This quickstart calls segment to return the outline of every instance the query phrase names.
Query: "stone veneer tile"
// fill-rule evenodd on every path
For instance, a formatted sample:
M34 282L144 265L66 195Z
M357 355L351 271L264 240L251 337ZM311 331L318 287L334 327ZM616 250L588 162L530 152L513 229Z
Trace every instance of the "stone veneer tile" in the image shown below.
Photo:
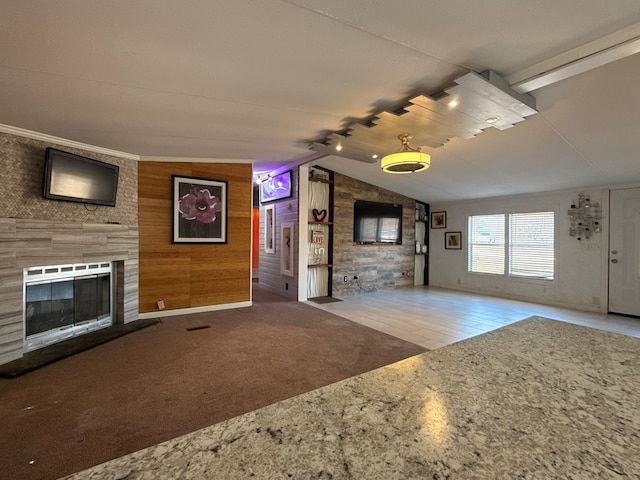
M22 328L20 325L12 324L8 324L4 325L0 324L0 338L17 340L22 338Z
M415 200L337 173L334 176L334 219L333 280L333 294L337 296L348 295L409 286L413 286L413 274L415 267ZM354 245L353 240L353 205L356 199L403 205L403 245ZM351 279L355 275L359 276L359 283L352 280L345 283L342 278L346 276Z
M118 320L127 323L138 319L138 229L120 225L111 225L69 224L47 221L28 220L1 222L0 224L15 224L15 229L0 230L0 265L7 265L0 269L0 325L0 364L22 357L23 320L23 268L35 266L54 265L92 262L119 261L123 263L124 273L122 277L124 285L115 310Z
M14 233L16 229L16 219L10 218L0 218L0 233L4 233L5 234L10 233Z
M0 344L0 364L7 363L18 358L21 358L22 354L22 339L19 340Z
M3 200L0 204L0 309L0 323L5 331L15 332L18 324L22 330L22 276L24 267L117 260L124 261L124 296L116 310L124 321L132 321L138 318L138 201L138 163L134 160L107 155L0 132L0 166L5 184L12 186L3 192ZM89 206L79 203L42 199L43 176L45 151L48 146L120 166L116 207ZM0 365L23 355L21 332L18 342L10 335L0 334Z
M124 225L136 225L138 220L138 166L135 160L106 155L5 133L0 133L0 166L5 184L13 186L3 192L3 201L0 205L0 217L6 218L19 217L23 219L48 220L71 225L79 225L83 222L98 224L105 222L118 222ZM42 198L42 192L45 151L47 146L120 166L116 207L94 206L88 207L79 203L47 200ZM0 232L5 228L0 222Z
M13 269L16 265L16 255L14 251L9 253L0 253L0 270Z

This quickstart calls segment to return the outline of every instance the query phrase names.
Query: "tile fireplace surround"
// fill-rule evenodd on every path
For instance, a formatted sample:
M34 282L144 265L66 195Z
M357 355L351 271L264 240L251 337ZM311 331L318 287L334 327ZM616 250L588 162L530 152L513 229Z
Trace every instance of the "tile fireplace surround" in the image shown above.
M4 218L0 220L0 365L23 356L24 331L23 308L23 268L38 266L96 262L114 262L115 290L114 323L128 323L138 319L138 227L118 224L95 224Z

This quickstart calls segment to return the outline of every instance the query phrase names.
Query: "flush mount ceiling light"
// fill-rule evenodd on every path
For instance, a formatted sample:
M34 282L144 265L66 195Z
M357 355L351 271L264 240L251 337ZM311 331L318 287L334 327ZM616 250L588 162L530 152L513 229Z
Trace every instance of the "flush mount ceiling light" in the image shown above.
M454 84L429 95L423 94L407 98L391 111L376 111L364 121L348 123L342 130L331 132L326 136L309 142L309 148L319 154L337 156L372 164L378 162L374 154L396 150L398 132L412 132L413 144L434 149L444 146L451 138L471 139L489 128L504 130L511 128L537 113L535 99L532 95L518 93L512 90L507 82L493 71L487 71L482 73L468 72L455 79ZM425 153L413 152L416 158L424 159ZM338 151L335 147L339 145L343 148ZM455 109L450 103L456 101Z
M385 156L381 161L381 167L384 172L395 174L403 174L419 172L427 169L430 165L430 155L420 152L420 149L414 149L409 146L409 142L413 136L406 134L402 134L397 137L403 144L399 152Z

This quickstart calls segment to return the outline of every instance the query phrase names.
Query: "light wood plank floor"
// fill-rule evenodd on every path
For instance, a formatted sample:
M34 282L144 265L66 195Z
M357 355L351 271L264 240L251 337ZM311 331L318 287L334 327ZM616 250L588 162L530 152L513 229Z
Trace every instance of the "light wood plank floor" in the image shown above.
M529 317L536 315L632 336L640 337L640 318L580 311L532 303L466 293L432 287L419 287L378 292L341 297L341 302L322 304L307 302L308 304L429 349L434 349L472 337Z

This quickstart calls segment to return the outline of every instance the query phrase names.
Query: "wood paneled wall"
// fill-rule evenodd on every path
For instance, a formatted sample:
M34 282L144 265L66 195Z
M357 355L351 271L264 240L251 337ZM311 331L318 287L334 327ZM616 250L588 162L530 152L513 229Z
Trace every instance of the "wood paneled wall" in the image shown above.
M252 166L246 163L152 162L140 161L138 176L139 233L140 237L140 268L139 307L141 313L158 311L157 300L163 300L167 310L195 308L251 301L251 258ZM228 207L227 244L172 244L172 175L227 181Z

